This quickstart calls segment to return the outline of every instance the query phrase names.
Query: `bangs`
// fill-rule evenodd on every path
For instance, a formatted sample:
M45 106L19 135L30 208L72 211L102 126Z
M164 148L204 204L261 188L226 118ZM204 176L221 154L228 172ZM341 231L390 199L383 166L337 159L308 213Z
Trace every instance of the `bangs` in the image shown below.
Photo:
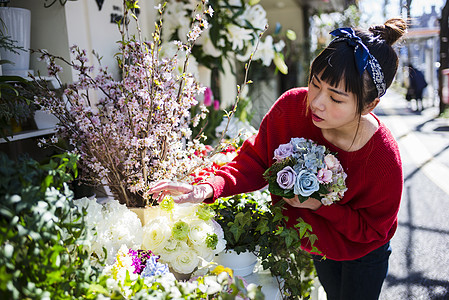
M320 79L335 87L342 83L346 91L354 94L359 101L363 98L363 81L357 70L355 64L353 49L352 47L347 47L345 42L337 42L324 50L318 55L311 65L309 83L313 75L322 74ZM359 76L360 80L353 80ZM348 57L353 58L348 61Z

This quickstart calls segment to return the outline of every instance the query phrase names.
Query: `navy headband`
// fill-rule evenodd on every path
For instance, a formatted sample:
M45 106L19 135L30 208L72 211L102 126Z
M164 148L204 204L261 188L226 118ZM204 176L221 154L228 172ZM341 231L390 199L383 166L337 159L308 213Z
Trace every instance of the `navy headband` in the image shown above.
M366 46L358 36L356 36L354 30L351 28L339 28L329 33L336 37L329 45L336 42L342 41L346 41L348 45L354 47L354 55L357 69L361 77L365 70L367 70L373 80L374 83L378 92L378 98L384 95L386 91L386 85L383 72L381 67L379 63L375 57L371 54Z

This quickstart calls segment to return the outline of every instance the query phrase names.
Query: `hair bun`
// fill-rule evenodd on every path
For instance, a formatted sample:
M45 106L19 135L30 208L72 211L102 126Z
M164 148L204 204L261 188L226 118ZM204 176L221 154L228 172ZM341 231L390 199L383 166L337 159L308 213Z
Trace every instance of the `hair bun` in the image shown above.
M369 28L369 31L373 33L374 36L380 36L387 44L392 45L404 35L407 28L407 23L403 19L399 18L393 18L388 20L382 25L373 26Z

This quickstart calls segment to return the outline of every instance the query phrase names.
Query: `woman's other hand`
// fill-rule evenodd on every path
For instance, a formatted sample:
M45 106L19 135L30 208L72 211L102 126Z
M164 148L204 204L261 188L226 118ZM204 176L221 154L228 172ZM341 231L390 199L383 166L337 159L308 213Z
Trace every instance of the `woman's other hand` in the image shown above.
M200 203L204 201L204 200L213 196L213 189L210 185L206 184L191 185L187 183L177 182L163 180L157 182L150 187L150 193L156 196L158 202L162 201L163 198L167 195L171 195L176 203L183 203L187 202L196 203Z
M322 203L318 200L314 198L309 198L305 201L301 203L296 195L295 196L295 197L290 199L286 198L282 198L286 201L285 202L294 207L310 209L314 211L321 207Z

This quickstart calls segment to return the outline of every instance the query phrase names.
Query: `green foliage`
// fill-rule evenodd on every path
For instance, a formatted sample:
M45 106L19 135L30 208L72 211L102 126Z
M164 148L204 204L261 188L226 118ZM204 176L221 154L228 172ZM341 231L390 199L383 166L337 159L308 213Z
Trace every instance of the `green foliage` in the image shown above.
M299 217L294 228L286 226L288 219L282 214L284 201L280 201L275 205L268 204L268 191L261 194L267 196L261 201L254 193L237 195L232 197L219 199L212 205L217 214L215 219L223 228L228 249L233 249L238 253L250 251L256 254L261 260L264 269L269 269L272 275L278 278L279 286L282 292L283 299L308 299L315 275L312 259L308 253L301 249L301 245L308 242L316 253L320 252L313 246L317 238L312 232L312 227Z
M23 78L18 76L0 76L0 137L7 139L12 133L12 123L13 119L17 124L24 124L33 114L35 107L32 102L33 96L29 91L31 84L30 82Z
M293 167L296 163L297 162L293 159L289 158L282 161L283 162L273 164L270 168L265 171L263 175L269 184L269 189L270 193L287 198L294 198L294 194L292 190L288 191L281 188L279 186L277 182L277 178L276 174L283 169L288 166Z
M0 153L0 294L2 299L72 299L83 298L92 285L99 277L98 271L90 265L87 252L82 247L88 243L85 239L85 232L83 216L73 205L73 194L68 188L67 181L73 179L72 171L76 171L76 156L69 154L55 156L47 165L41 165L33 160L22 157L16 162L9 160L5 154ZM95 285L101 285L99 280ZM92 294L87 298L95 296Z

